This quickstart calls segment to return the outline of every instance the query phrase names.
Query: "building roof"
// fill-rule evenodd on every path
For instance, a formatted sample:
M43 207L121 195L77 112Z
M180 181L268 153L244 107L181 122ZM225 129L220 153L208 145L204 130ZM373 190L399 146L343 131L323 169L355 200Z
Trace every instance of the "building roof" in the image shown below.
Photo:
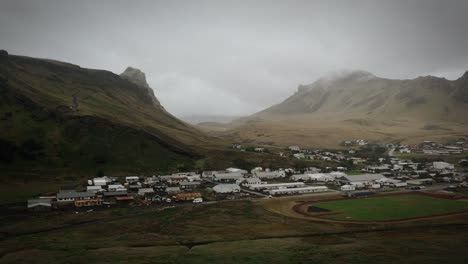
M222 193L227 193L236 191L240 190L240 186L237 184L219 184L215 186L214 185L213 189L215 192Z
M44 206L51 207L51 199L49 198L41 198L37 199L31 199L27 201L27 207L30 208L38 206Z
M386 177L381 174L363 174L359 175L346 175L338 178L342 179L347 180L351 182L370 181L384 179L386 179Z
M198 181L194 181L192 182L179 182L179 185L190 186L200 185L202 183Z
M254 188L266 188L264 189L271 188L278 188L282 187L295 186L295 187L300 186L304 186L306 185L302 182L289 182L287 183L282 183L264 184L254 184L249 187Z
M115 200L119 201L123 201L134 200L134 197L132 196L119 196L115 197Z
M105 192L102 194L106 197L115 196L127 196L128 194L128 192L126 191L112 191L110 192Z
M57 199L67 199L85 197L94 197L95 195L95 193L90 191L80 192L69 190L71 191L60 191L57 195Z
M152 188L141 188L138 190L138 194L141 195L145 194L146 193L154 193L154 189Z
M270 194L281 193L287 192L285 193L292 192L311 191L316 190L327 190L329 189L325 186L309 186L307 187L292 188L274 189L269 191Z
M180 191L180 187L176 186L178 187L166 187L166 192L176 191Z
M250 183L254 183L261 182L261 179L257 178L248 178L244 179L245 182Z

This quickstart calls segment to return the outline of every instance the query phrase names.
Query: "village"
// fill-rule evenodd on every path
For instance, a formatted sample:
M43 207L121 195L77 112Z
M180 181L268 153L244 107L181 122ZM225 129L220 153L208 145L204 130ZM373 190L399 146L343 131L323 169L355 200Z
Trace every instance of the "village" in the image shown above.
M363 140L344 141L345 146L359 147L346 150L312 150L302 149L298 146L290 146L279 154L282 156L300 160L319 161L316 166L301 168L272 169L259 167L251 168L228 168L223 170L178 172L168 175L112 177L108 176L90 178L85 185L60 188L57 193L45 194L28 200L27 208L32 211L64 210L82 208L91 211L95 208L104 208L114 206L171 206L190 203L212 203L225 200L262 199L272 199L284 196L337 193L350 198L363 197L384 192L393 192L430 190L465 191L468 187L468 174L462 169L468 165L466 159L461 159L455 164L439 160L425 160L419 161L403 158L406 153L420 153L424 155L454 155L467 153L467 137L453 143L439 144L427 141L417 145L382 144L372 145ZM241 149L241 144L234 143L231 148ZM266 151L262 148L257 147L252 151ZM370 147L374 154L367 155ZM397 154L404 155L397 158Z

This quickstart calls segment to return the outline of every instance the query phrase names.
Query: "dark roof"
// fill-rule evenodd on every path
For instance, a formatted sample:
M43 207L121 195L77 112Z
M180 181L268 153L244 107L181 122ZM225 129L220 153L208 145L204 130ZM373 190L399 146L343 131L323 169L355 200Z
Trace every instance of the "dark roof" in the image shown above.
M89 197L93 197L95 196L94 192L89 192L87 191L83 192L79 192L71 190L69 191L60 191L57 195L57 199L65 199L72 198Z
M127 196L128 194L128 192L126 191L114 191L112 192L105 192L102 194L106 197L117 196Z

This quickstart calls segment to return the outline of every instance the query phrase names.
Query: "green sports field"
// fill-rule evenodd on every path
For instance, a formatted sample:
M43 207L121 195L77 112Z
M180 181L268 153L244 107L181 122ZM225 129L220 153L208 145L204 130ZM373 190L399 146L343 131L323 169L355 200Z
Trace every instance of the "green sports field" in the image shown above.
M460 201L417 195L405 195L378 197L322 202L311 204L316 207L326 209L333 212L340 212L337 214L332 214L325 217L331 219L344 220L371 221L378 221L397 220L401 219L422 217L464 211L468 211L468 201Z

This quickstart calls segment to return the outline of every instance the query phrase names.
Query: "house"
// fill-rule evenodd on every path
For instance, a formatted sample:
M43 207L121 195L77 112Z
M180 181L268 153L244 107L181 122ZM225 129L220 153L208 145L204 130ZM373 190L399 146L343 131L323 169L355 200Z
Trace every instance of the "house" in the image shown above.
M335 173L314 173L302 174L292 175L290 179L294 181L307 181L324 182L328 182L332 181L338 176L347 175L343 173L338 173L338 175L335 171Z
M170 195L172 195L180 193L181 191L180 187L176 186L178 187L166 187L166 193Z
M268 190L269 194L274 195L289 194L293 194L308 193L323 192L328 191L328 188L325 186L308 186L310 187L291 188L287 188Z
M321 171L321 169L314 167L309 167L305 169L304 173L307 174L320 173Z
M256 152L263 152L266 150L262 147L255 147L254 150Z
M244 186L246 186L248 187L252 185L259 185L263 183L260 178L243 178L245 179L240 179L235 183L238 183Z
M77 207L83 207L98 206L102 205L103 201L101 198L92 198L94 199L90 199L76 200L74 201L74 205Z
M142 188L142 184L139 182L133 182L131 183L129 184L130 183L126 183L126 185L128 184L128 186L127 187L129 191L138 191L138 189Z
M190 175L185 177L187 178L189 182L197 181L201 181L201 179L200 175Z
M284 183L264 184L254 184L250 186L249 185L249 189L254 190L270 190L274 189L291 188L303 187L306 185L302 182L292 182L288 183Z
M220 173L224 173L227 171L221 170L217 171L203 171L202 173L202 177L205 178L212 178L213 176L214 175Z
M105 191L102 187L103 186L87 186L86 189L86 191L95 193Z
M269 179L284 178L286 175L285 171L274 171L270 172L264 171L256 171L252 174L256 177L262 179Z
M381 174L363 174L359 175L347 175L341 176L336 178L337 182L342 183L340 184L354 185L357 187L359 187L372 184L373 182L384 179L388 179L386 177Z
M76 200L89 199L91 199L95 197L95 193L93 192L79 192L72 190L67 190L65 191L61 191L56 195L57 202L72 202Z
M167 175L161 176L159 177L161 181L171 183L169 184L174 184L185 181L189 181L187 177L184 175L180 175L176 174L174 175Z
M239 185L237 184L219 184L215 186L214 185L213 190L214 192L222 194L229 193L237 193L241 190Z
M52 199L50 198L41 198L37 199L31 199L27 201L27 206L28 210L35 211L48 211L52 209L52 202L51 204Z
M139 176L126 176L125 179L126 182L129 183L134 183L139 181Z
M454 165L446 162L433 162L433 168L439 170L452 170L454 169Z
M123 185L119 184L111 184L110 186L109 184L107 190L110 192L121 191L125 191L127 190Z
M233 182L239 179L243 178L243 173L239 172L225 172L221 173L217 173L212 175L214 181L223 182Z
M88 185L103 186L107 185L111 183L112 183L113 179L110 178L106 176L102 177L98 177L94 178L93 179L88 181Z
M315 173L313 174L308 174L309 178L309 181L320 182L328 182L333 181L336 177L337 176L331 173L330 174L326 173ZM339 174L337 175L342 175L340 174ZM343 175L345 175L344 173Z
M294 156L293 157L297 158L298 159L304 159L305 158L305 154L303 153L296 153L292 155Z
M247 171L242 169L236 168L228 168L227 167L226 172L231 173L235 172L245 174L249 172Z
M190 201L199 198L203 197L202 196L200 193L196 192L194 193L181 193L177 194L175 200L178 201Z
M201 182L199 181L193 181L189 182L180 182L179 185L181 189L188 190L194 189L200 186L201 184Z
M147 194L153 194L155 192L153 188L142 188L138 189L138 196L145 196Z
M399 152L403 154L404 153L408 154L412 152L411 151L409 148L402 148L398 150L400 151Z
M300 151L301 150L299 146L289 146L289 148L288 146L289 150L294 151Z
M340 190L343 191L353 191L355 190L355 186L351 185L344 185L340 187Z
M128 194L127 190L122 190L124 191L108 191L103 193L103 196L106 197L121 197L128 196Z
M310 180L310 178L309 174L297 174L293 175L289 178L293 181L306 181Z
M407 184L410 185L418 185L431 184L435 181L431 178L424 178L422 179L415 179L406 181Z
M405 182L399 182L395 183L392 183L392 186L396 188L403 188L407 187L408 184Z

